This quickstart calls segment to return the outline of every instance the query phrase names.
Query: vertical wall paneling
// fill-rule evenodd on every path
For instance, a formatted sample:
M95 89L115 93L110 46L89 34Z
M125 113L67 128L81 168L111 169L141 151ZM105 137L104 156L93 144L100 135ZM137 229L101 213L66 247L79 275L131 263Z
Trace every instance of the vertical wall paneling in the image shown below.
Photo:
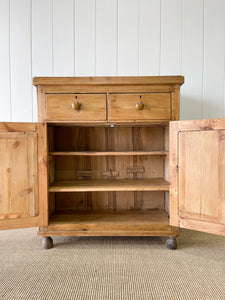
M182 73L185 77L185 83L181 89L181 113L182 119L201 119L202 91L203 65L203 41L204 33L203 29L204 17L204 9L203 0L183 0L183 32L182 41L183 39L182 47L183 51L182 58Z
M139 47L138 43L139 23L139 0L118 0L118 75L138 75L139 67Z
M53 76L53 50L52 46L53 42L52 29L53 25L52 14L52 0L33 0L32 3L32 76ZM33 88L33 105L34 109L33 110L34 120L37 120L37 111L36 88Z
M139 3L139 63L139 75L145 76L150 75L159 75L160 59L160 1L156 0L140 0Z
M96 0L75 0L75 72L76 76L94 76L96 73L96 46L95 42L96 38L95 36L96 30L95 16Z
M36 88L32 86L32 76L95 76L178 75L185 75L185 83L181 89L181 119L192 119L225 117L225 0L19 0L0 0L0 121L37 121L37 105Z
M0 56L0 88L1 92L0 101L0 121L10 121L11 115L10 111L11 107L10 102L10 59L9 55L10 51L9 30L9 1L7 0L0 0Z
M170 75L181 74L181 70L182 36L182 0L161 0L161 62L161 66L160 75Z
M212 1L208 0L205 0L204 5L204 30L205 34L204 47L204 65L203 88L203 92L202 115L203 118L214 118L223 117L224 107L224 66L225 44L225 0L216 0Z
M96 75L107 76L113 76L117 75L117 0L96 0Z
M53 3L53 64L54 76L74 76L74 28L73 23L74 11L73 0L54 0Z
M10 55L11 77L11 93L12 115L12 121L32 121L32 91L31 68L31 25L30 27L31 19L31 2L28 0L10 0Z

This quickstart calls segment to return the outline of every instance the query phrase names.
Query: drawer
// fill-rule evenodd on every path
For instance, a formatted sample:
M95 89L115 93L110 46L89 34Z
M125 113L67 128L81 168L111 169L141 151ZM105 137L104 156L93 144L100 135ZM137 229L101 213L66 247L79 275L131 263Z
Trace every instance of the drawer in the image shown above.
M106 94L48 94L47 97L46 104L47 116L47 120L62 121L102 121L106 120Z
M140 121L165 120L170 120L171 112L170 97L170 93L143 93L138 94L110 94L110 120L114 121L133 121L131 120Z

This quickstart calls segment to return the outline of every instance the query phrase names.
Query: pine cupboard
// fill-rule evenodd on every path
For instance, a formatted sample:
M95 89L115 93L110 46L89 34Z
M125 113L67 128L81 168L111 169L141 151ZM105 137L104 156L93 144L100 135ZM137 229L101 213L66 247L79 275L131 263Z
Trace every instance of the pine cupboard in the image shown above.
M44 250L53 247L52 236L167 236L167 248L176 249L176 237L180 235L179 227L225 235L225 119L179 121L179 110L180 88L184 81L183 76L158 76L156 77L78 77L63 78L58 77L35 77L32 83L37 87L38 101L38 123L0 123L0 229L7 229L31 227L39 227L38 235L43 237L42 243Z

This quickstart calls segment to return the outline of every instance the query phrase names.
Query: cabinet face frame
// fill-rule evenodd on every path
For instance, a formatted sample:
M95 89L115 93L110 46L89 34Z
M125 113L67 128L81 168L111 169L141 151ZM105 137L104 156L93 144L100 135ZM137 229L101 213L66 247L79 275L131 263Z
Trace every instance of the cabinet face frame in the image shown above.
M9 137L9 143L3 143L9 152L11 146L13 159L17 160L15 148L20 147L26 147L24 156L23 153L22 148L19 150L25 166L21 175L29 183L27 184L22 181L18 186L14 184L14 189L13 193L18 197L25 195L23 200L19 206L14 210L19 212L18 213L12 214L2 214L2 218L0 221L0 229L11 229L44 226L47 220L47 212L46 208L48 192L47 191L47 160L46 123L0 123L0 138L7 140ZM10 178L10 172L14 172L17 177L20 171L17 166L11 170L9 161L9 166L7 169L9 172L9 180ZM29 213L24 211L26 207L30 206L34 206ZM33 159L33 168L30 173L29 167L32 161ZM8 199L8 205L10 208L10 196ZM21 187L25 187L25 189L21 191ZM10 181L8 187L10 191ZM33 182L32 186L28 185ZM10 152L8 156L10 160ZM7 163L4 167L7 167Z
M179 121L170 123L170 225L195 230L221 235L225 235L225 119L209 119L205 120ZM200 187L197 190L196 186Z

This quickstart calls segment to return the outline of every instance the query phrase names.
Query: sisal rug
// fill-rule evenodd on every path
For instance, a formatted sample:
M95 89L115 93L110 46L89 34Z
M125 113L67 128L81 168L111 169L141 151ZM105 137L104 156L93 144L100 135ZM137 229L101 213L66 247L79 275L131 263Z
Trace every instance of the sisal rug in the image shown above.
M165 238L139 237L57 237L53 238L55 247L49 250L41 250L41 238L36 236L37 228L0 232L0 300L15 299L78 299L82 300L95 299L160 299L164 300L169 299L173 300L180 299L225 300L225 237L221 237L187 230L182 230L182 236L178 238L178 250L172 251L165 248Z

